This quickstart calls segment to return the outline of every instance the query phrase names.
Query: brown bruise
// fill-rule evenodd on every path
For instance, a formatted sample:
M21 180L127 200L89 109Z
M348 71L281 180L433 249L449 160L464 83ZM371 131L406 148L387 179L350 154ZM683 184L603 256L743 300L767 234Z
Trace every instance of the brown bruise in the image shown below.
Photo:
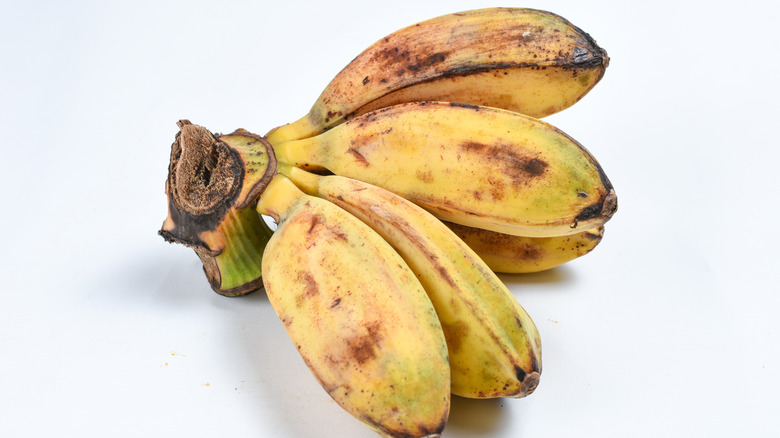
M470 329L466 323L462 321L456 321L452 323L441 321L441 323L445 336L448 348L451 356L461 351L463 346L463 339L469 335Z
M514 186L529 185L533 180L543 178L547 171L548 163L539 157L524 155L517 152L517 148L510 144L497 143L493 144L486 144L473 141L467 141L459 145L460 151L464 154L480 155L480 161L491 163L493 168L501 172L511 181ZM496 190L492 191L494 199L499 200L504 197L503 188L503 182L495 178L487 177L492 187Z
M319 295L319 288L315 278L308 272L304 271L300 271L297 277L298 281L303 284L303 292L296 297L296 303L297 307L301 307L303 303L314 298Z
M356 163L361 165L364 167L368 167L370 164L368 160L361 154L357 148L353 147L347 150L347 153L353 156L355 160Z
M375 321L365 324L363 328L366 331L344 341L348 351L349 357L356 363L361 365L377 357L377 352L381 349L380 344L383 339L381 322Z

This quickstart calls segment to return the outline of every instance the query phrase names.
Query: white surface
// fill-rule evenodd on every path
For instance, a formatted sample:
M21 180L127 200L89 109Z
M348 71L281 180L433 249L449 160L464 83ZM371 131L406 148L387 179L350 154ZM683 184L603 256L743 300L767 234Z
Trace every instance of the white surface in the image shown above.
M156 233L167 211L163 191L170 145L181 117L223 133L241 127L260 133L302 116L334 74L370 43L401 27L441 14L510 2L394 0L386 10L382 3L206 2L4 2L0 19L0 125L3 135L0 168L1 229L5 231L0 259L0 437L207 437L369 437L375 435L334 404L306 370L263 293L237 300L211 293L194 252L164 242ZM591 255L545 274L503 277L538 324L544 343L544 371L539 389L527 399L483 401L455 399L445 437L615 437L778 436L776 393L780 390L776 274L778 258L777 101L776 10L766 2L741 2L739 7L723 7L711 2L531 1L517 5L553 10L587 31L609 52L612 62L602 82L582 102L548 120L579 140L596 155L617 189L620 207L601 244Z

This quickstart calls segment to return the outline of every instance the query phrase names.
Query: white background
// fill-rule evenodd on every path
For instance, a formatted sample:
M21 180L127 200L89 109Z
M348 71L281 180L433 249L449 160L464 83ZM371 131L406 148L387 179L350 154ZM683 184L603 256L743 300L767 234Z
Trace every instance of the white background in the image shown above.
M599 247L592 254L548 273L502 277L538 324L544 343L544 371L539 389L527 399L475 401L455 398L445 437L607 437L778 436L777 394L780 389L778 250L778 72L777 10L766 2L744 1L726 8L717 2L445 1L395 0L388 2L232 2L228 1L26 2L4 1L0 10L0 231L0 437L207 437L371 437L373 433L341 410L320 388L296 352L263 293L231 300L212 293L192 250L166 243L156 234L166 214L164 182L177 119L186 118L222 133L241 127L260 133L303 116L330 79L365 47L394 30L437 15L489 6L525 6L556 11L589 33L608 51L612 61L602 82L577 105L548 119L594 152L617 189L620 206Z

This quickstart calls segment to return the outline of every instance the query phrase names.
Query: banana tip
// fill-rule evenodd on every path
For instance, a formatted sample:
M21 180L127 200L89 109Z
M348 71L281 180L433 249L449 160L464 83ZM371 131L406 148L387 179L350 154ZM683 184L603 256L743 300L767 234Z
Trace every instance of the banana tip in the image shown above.
M618 205L617 201L617 197L614 189L611 189L604 199L602 206L601 215L604 217L609 218L613 216L617 210Z

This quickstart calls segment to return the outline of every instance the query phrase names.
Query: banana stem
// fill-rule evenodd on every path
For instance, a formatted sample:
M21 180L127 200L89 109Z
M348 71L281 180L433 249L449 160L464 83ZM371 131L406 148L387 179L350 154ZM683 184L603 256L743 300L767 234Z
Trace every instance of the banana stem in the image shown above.
M271 147L263 138L241 130L228 135L216 136L204 128L185 120L178 123L180 130L172 147L166 191L169 206L168 214L159 233L167 241L186 245L194 250L202 261L205 273L213 289L219 294L231 296L244 295L262 287L261 274L262 255L272 232L261 216L255 210L256 198L265 188L276 171L276 160Z
M320 152L329 150L328 140L327 136L322 135L314 137L288 141L273 144L274 153L280 163L314 172L328 171L324 159L327 154Z
M280 144L284 142L306 138L316 135L321 132L321 128L319 127L311 121L312 118L310 114L307 115L292 123L278 127L270 131L266 136L267 140L273 145Z
M297 185L296 186L309 195L316 196L319 191L319 184L322 177L318 175L311 173L297 167L288 165L281 162L278 166L279 172L284 175Z
M257 204L256 209L258 213L272 217L278 223L284 220L297 203L306 195L288 178L281 174L276 174L260 197Z

